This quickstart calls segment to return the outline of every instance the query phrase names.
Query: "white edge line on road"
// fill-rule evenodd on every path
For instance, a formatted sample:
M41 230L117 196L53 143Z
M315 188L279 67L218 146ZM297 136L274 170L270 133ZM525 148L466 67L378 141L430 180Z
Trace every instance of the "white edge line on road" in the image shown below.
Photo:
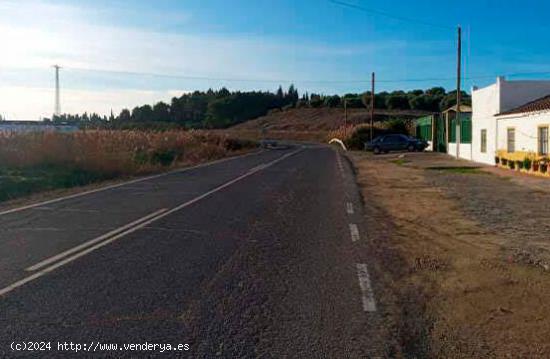
M360 238L359 232L358 228L356 224L349 224L349 227L352 241L355 242L359 240Z
M359 281L360 288L362 293L362 298L363 310L366 312L376 312L376 304L372 288L367 266L366 264L356 264L357 268L357 273Z
M351 215L355 213L354 212L353 203L349 202L346 203L346 208L347 214Z
M263 150L253 152L238 156L234 156L200 164L195 166L187 167L149 176L127 181L90 190L56 198L10 209L4 211L0 211L0 216L21 211L38 207L49 204L60 202L66 200L83 196L116 188L131 184L149 180L177 173L181 173L200 168L206 167L224 162L246 157L263 153Z
M34 271L39 269L50 264L59 260L69 255L115 235L137 225L141 222L145 221L162 213L167 211L168 209L164 208L152 213L139 219L120 227L115 229L96 238L88 241L65 251L42 261L36 264L25 269L27 271Z
M43 269L4 288L0 289L0 297L34 280L39 278L56 269L92 252L142 228L156 221L195 203L209 196L246 178L281 161L302 151L303 148L297 150L282 156L275 160L268 163L262 169L253 169L244 174L209 191L191 200L147 220L141 222L137 225L106 240L98 243L86 249Z

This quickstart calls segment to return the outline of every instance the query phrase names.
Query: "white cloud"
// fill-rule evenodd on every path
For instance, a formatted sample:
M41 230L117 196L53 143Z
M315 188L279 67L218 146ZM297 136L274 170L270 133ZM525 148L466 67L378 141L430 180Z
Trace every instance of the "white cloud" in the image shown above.
M83 90L65 90L61 93L62 105L62 112L73 113L94 112L107 115L112 111L117 114L124 108L131 108L145 104L154 104L160 101L169 103L172 97L179 96L183 93L189 91L177 90L155 91L127 90L103 90L99 91ZM43 117L50 117L54 106L54 90L49 88L40 88L9 86L11 87L0 87L0 114L10 120L37 120Z
M3 54L0 58L0 68L42 68L46 70L56 63L68 68L105 69L109 70L226 78L281 79L317 79L321 73L325 79L331 75L336 79L348 78L354 72L341 65L354 57L361 56L368 60L376 52L382 50L393 53L403 50L407 44L397 41L350 46L335 46L311 42L293 42L286 39L262 38L244 35L236 36L172 33L157 30L109 25L105 19L109 9L91 9L36 0L26 1L0 1L0 42ZM62 76L62 84L72 90L63 90L62 106L64 111L76 112L89 111L108 113L111 106L116 108L124 102L128 108L138 101L149 102L153 99L169 99L168 92L175 82L159 79L151 88L167 88L166 91L139 92L128 80L128 89L124 91L109 89L99 92L95 82L69 83ZM18 117L30 117L49 116L53 107L53 93L49 90L16 91L11 93L0 83L0 91L14 101L0 100L0 112L16 113ZM11 77L10 86L32 88L48 86L30 75L20 77L16 84ZM169 17L174 21L185 22L189 14L173 15ZM196 81L181 81L177 87L196 86ZM26 101L31 101L32 106L21 106ZM23 98L15 99L16 94Z

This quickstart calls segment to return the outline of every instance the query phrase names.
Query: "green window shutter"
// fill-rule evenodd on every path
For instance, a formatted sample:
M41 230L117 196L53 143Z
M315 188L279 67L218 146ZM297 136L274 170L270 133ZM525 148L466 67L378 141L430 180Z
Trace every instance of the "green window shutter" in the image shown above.
M464 117L461 122L461 143L465 143L468 144L472 142L472 125L471 118L469 115L468 117Z

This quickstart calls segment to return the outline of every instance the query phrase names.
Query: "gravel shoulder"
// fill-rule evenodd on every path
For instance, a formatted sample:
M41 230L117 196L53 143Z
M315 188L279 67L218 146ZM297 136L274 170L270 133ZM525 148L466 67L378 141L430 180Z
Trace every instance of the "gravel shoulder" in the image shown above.
M525 178L466 161L457 161L445 155L429 153L397 154L378 156L351 151L348 156L354 164L365 202L365 213L377 276L383 283L382 300L388 303L386 318L406 355L420 357L468 358L473 357L547 357L550 353L550 345L547 340L550 330L548 297L550 293L548 266L550 244L547 236L550 216L547 204L550 199L550 180Z

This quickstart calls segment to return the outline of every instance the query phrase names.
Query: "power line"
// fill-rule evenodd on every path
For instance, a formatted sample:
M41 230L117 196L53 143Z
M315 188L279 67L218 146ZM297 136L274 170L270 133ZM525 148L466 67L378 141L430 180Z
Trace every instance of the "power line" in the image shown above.
M204 76L199 76L176 74L147 72L129 71L116 70L93 68L68 67L64 66L63 69L68 72L73 71L94 72L98 73L115 74L134 76L138 77L142 76L172 79L197 80L221 82L247 82L252 83L297 84L370 84L372 79L357 79L349 80L341 79L333 80L321 79L317 80L311 79L265 79L243 78L227 78ZM464 76L463 79L469 81L473 80L494 79L498 76L511 77L546 76L550 75L550 70L544 71L528 72L505 73L481 74L470 76ZM414 78L390 78L386 79L378 77L377 83L409 83L432 82L454 81L457 77L436 77Z
M454 27L429 22L406 17L397 16L390 13L385 12L377 10L369 9L362 6L341 1L337 0L328 0L328 2L335 4L352 9L354 9L362 12L374 14L397 20L404 22L414 23L443 29L454 29Z
M300 83L304 84L308 83L317 84L355 84L371 83L371 79L347 80L327 80L297 79L292 80L286 79L264 79L242 78L227 78L203 76L199 76L174 74L146 72L128 71L114 70L91 68L65 67L65 70L85 71L101 73L106 73L136 76L142 76L191 80L213 81L226 82L275 83ZM425 78L412 78L390 79L377 79L378 83L430 82L443 81L449 81L456 80L456 77L429 77ZM550 75L550 71L539 71L537 72L527 72L505 73L499 76L511 77L541 75ZM500 74L487 74L485 75L464 76L464 80L475 80L496 78Z
M322 80L300 79L288 80L290 79L263 79L241 78L226 78L202 76L160 73L114 70L91 68L65 67L65 70L85 71L101 73L105 73L125 75L136 76L144 76L162 78L193 80L229 82L271 83L298 83L305 84L309 83L316 84L339 84L362 83L370 83L371 79L351 80ZM449 78L426 78L424 79L406 79L382 80L377 82L416 82L449 80Z

